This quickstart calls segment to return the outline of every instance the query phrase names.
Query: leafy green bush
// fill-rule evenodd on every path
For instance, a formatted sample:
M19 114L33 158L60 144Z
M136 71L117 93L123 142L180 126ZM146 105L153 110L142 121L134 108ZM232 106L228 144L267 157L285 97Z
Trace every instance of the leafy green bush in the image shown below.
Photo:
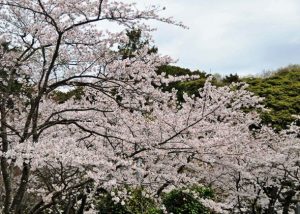
M168 213L179 214L208 214L211 212L199 202L199 198L213 198L213 193L211 189L200 186L196 186L186 189L176 189L172 191L164 196L163 203L165 206Z
M131 197L126 200L126 203L122 204L121 200L117 202L113 200L113 196L111 194L107 193L102 194L100 198L97 200L96 207L100 214L162 214L162 212L159 208L158 204L148 195L144 193L142 189L130 189L132 190L128 190L130 196Z

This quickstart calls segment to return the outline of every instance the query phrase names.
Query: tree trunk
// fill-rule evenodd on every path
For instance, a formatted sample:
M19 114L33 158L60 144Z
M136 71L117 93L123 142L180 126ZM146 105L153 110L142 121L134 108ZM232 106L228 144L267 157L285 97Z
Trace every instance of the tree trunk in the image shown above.
M8 159L3 156L1 158L1 171L4 185L5 193L4 207L3 212L4 214L8 214L11 203L11 194L12 190L11 183L11 178L9 170L9 165L7 160ZM5 99L2 99L0 105L1 120L0 135L2 146L2 152L4 153L8 151L8 144L9 144L7 135L6 120L6 110L5 106L6 104Z

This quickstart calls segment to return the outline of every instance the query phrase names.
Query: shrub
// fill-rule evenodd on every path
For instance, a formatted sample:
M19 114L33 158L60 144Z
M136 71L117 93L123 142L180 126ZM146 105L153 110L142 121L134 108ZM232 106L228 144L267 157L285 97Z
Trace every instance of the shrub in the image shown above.
M210 212L207 208L203 206L199 200L199 198L211 198L213 197L213 193L211 189L200 186L196 186L186 189L176 189L168 193L164 196L163 202L168 212L168 213L179 214L209 214Z

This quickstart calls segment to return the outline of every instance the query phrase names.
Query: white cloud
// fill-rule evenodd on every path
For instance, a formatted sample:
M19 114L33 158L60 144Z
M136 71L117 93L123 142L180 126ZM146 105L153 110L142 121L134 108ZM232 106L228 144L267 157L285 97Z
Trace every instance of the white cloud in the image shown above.
M223 73L237 73L242 74L257 73L265 69L274 69L292 63L300 63L300 55L298 50L300 49L300 0L185 0L152 0L151 2L146 0L138 0L139 5L160 4L168 9L161 14L168 16L172 16L177 20L183 21L190 29L184 30L177 27L159 23L154 23L159 30L153 34L160 52L179 59L178 65L194 69L202 69L208 71Z

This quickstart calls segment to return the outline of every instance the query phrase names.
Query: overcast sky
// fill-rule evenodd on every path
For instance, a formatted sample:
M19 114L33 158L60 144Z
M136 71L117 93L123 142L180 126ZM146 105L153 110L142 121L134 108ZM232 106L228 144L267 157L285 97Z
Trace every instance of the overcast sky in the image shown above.
M155 26L159 29L154 34L155 42L161 53L170 55L174 58L179 60L177 65L195 70L198 69L213 73L220 73L224 75L231 73L237 73L241 75L250 74L256 74L266 70L274 69L288 65L300 63L300 0L138 0L139 4L144 5L157 4L168 8L162 14L168 16L172 16L177 20L181 21L191 29L185 30L178 27L165 24L155 23Z

